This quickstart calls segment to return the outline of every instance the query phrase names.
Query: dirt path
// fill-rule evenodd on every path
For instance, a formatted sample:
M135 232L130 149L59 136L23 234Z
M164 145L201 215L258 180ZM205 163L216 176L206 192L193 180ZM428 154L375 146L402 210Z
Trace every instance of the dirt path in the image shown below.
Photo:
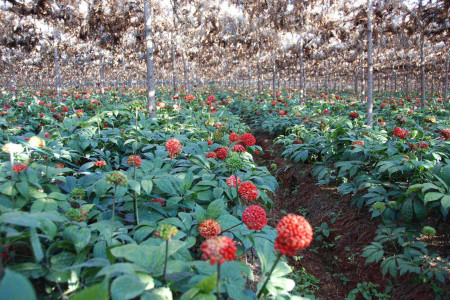
M264 133L255 133L257 144L265 151L258 160L258 164L266 166L278 180L280 188L273 197L275 206L269 213L270 220L269 225L275 227L281 218L288 213L293 213L306 216L314 228L326 223L331 230L327 238L322 232L323 239L318 241L317 237L321 234L320 230L315 230L315 239L309 248L300 252L301 260L290 259L290 264L300 273L303 269L320 281L318 288L312 293L321 299L345 299L349 292L355 288L358 283L371 282L380 285L380 291L384 292L387 281L383 276L378 265L374 264L365 264L365 258L361 257L364 247L372 243L378 224L370 219L370 213L366 210L359 210L351 205L351 197L339 195L336 187L330 186L318 186L317 181L311 174L313 166L305 164L295 164L287 159L281 158L282 150L280 146L274 145L272 137ZM432 299L429 288L410 283L400 286L391 293L392 299ZM270 166L274 163L278 166L274 171Z

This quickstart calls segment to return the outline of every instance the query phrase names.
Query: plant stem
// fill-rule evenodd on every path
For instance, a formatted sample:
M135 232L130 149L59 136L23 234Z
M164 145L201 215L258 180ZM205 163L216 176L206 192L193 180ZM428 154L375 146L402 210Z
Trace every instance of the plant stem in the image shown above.
M11 173L12 192L11 195L12 206L12 210L14 210L14 203L15 205L14 198L14 168L13 170L14 162L14 154L11 150L10 155Z
M97 122L98 126L98 139L101 140L101 132L100 121Z
M221 280L220 273L220 266L221 266L218 262L217 267L217 280L216 285L217 295L216 299L219 300L220 298L220 278Z
M220 234L221 235L226 232L229 231L234 228L241 225L242 224L244 223L242 222L240 222L240 223L231 227L227 228L227 229L222 231Z
M166 281L166 270L167 268L168 254L169 240L166 240L165 258L164 266L163 277L163 282L165 285Z
M135 190L134 193L134 211L135 221L136 225L139 225L139 215L138 208L137 195ZM134 165L134 169L133 180L136 180L136 165Z
M241 203L240 205L240 200L238 190L239 190L238 181L237 172L235 172L234 175L235 179L236 195L236 218L238 215L239 210Z
M133 180L136 180L136 162L137 146L138 142L137 138L138 132L138 110L136 107L136 116L135 143L134 155L135 157L134 169L133 176ZM137 195L135 190L134 193L134 209L135 221L136 225L139 225L139 215L138 208Z
M112 241L112 236L114 229L114 225L115 209L116 195L117 185L115 185L114 188L113 204L112 219L112 228L111 239Z
M45 156L46 168L46 172L45 176L46 174L46 179L49 180L48 172L48 168L49 160L48 155Z
M277 257L269 273L268 272L268 276L265 281L263 285L257 295L257 298L260 298L267 284L270 279L271 275L273 272L281 257L281 253L278 253Z

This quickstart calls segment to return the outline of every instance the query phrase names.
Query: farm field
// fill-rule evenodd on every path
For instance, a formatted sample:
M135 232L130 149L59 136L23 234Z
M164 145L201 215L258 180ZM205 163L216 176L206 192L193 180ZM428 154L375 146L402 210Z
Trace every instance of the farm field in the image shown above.
M308 1L176 0L0 0L0 300L243 300L280 299L305 300L399 300L450 299L450 117L448 36L450 4L443 0L312 0Z
M315 295L342 297L368 292L382 298L412 288L411 296L445 295L447 223L441 221L448 213L449 159L449 111L442 108L423 113L414 109L415 101L377 99L377 125L370 130L358 119L363 117L363 107L350 93L326 99L310 90L306 105L299 106L292 98L292 91L281 92L276 101L269 95L256 95L250 90L203 90L174 99L167 88L157 92L157 119L148 118L142 90L121 89L107 92L105 101L96 91L67 90L61 104L55 103L52 90L38 91L17 91L15 103L6 92L2 121L2 157L1 220L3 236L2 257L6 267L4 281L9 282L8 293L27 285L27 294L52 297L86 287L72 297L109 296L114 298L187 296L211 293L217 281L216 267L205 261L205 238L223 233L235 244L230 260L222 266L222 291L233 299L257 295L256 278L268 271L276 258L272 251L278 222L287 214L303 214L313 226L314 240L307 250L278 264L268 290L273 295ZM411 286L411 278L419 278L424 284ZM397 137L398 127L409 134ZM243 217L256 206L255 212Z

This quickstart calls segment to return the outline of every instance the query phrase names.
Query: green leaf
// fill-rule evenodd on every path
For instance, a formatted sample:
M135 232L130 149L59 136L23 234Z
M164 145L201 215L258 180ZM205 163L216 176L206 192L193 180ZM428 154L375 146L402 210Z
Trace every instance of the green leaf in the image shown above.
M36 279L45 275L47 271L40 265L36 263L27 262L25 263L18 264L11 266L12 270L21 274L28 278L31 278Z
M201 292L208 294L212 293L216 287L217 277L217 273L216 273L211 276L205 278L200 281L196 286Z
M143 293L146 285L141 282L136 276L132 275L124 275L117 278L112 282L111 287L111 296L113 300L131 299L136 297Z
M211 215L216 217L220 216L220 215L224 209L224 204L223 199L218 199L209 204L209 205L207 209L207 213Z
M15 189L14 191L13 183L10 181L8 181L0 186L0 192L8 196L11 196L13 193L16 194Z
M39 199L35 199L34 202L31 207L31 212L54 211L56 211L58 207L58 205L56 201L52 199L48 198L37 198Z
M29 187L27 182L22 181L17 183L16 182L16 186L20 194L21 194L26 198L28 199L29 193Z
M142 242L145 239L153 232L155 228L150 226L142 226L142 227L136 230L133 236L134 240L138 243Z
M98 197L100 197L106 194L107 190L111 187L106 183L106 179L105 178L101 178L94 184L94 188L96 193Z
M117 263L115 264L106 266L101 269L96 275L98 277L102 276L111 277L116 277L117 275L126 274L134 274L137 272L145 272L145 269L135 264L129 263Z
M44 254L42 248L36 228L30 228L30 239L33 250L34 255L37 262L39 262L44 258Z
M66 282L70 279L72 272L70 268L75 261L76 255L70 252L64 251L54 255L50 257L50 273L46 277L46 279L55 282Z
M444 167L441 170L441 175L442 179L446 182L446 184L450 186L450 165L448 165Z
M381 266L383 275L387 275L385 274L389 271L390 274L394 277L398 276L397 275L397 268L396 257L394 256L390 256L392 257L388 257L384 260L383 261L380 266Z
M31 186L30 188L29 186L29 196L33 198L40 199L38 198L43 198L47 197L47 194L39 191L37 188Z
M242 222L233 216L227 213L228 214L224 214L217 218L216 221L220 224L223 229L229 228L233 226L237 225Z
M177 195L176 189L174 188L172 184L168 179L164 178L159 178L161 179L155 179L153 180L156 185L160 190L169 195Z
M250 267L245 263L241 261L234 261L235 264L238 265L241 271L250 281L254 281L254 276L252 271Z
M425 219L427 215L427 209L424 205L421 200L417 199L415 199L413 203L414 207L414 212L418 220L421 221L425 220Z
M442 193L434 192L430 192L426 194L424 198L424 202L425 204L432 201L436 201L443 197L445 195Z
M67 196L61 193L57 192L53 192L48 196L51 198L57 200L63 201L67 200Z
M7 268L4 273L4 275L0 283L0 299L11 300L32 300L37 299L34 289L32 285L29 280L19 273L13 271Z
M13 212L5 213L0 216L0 223L6 223L14 225L22 226L27 227L39 227L40 225L39 221L35 218L30 218L30 214L23 212L15 211Z
M184 226L183 230L184 228L187 231L189 231L192 226L192 216L189 214L184 212L180 212L178 215L180 219Z
M88 228L78 228L80 227L74 225L66 228L63 233L63 238L73 243L77 253L80 253L88 244L90 240L91 236L91 230Z
M173 300L172 293L169 288L163 287L160 288L154 289L150 291L146 292L141 296L141 300Z
M149 254L154 252L151 251L155 251L155 247L138 245L134 244L130 244L122 246L111 249L111 253L116 257L120 258L122 257L129 261L134 262L140 266L145 268L149 268L154 255Z
M199 224L205 220L207 219L206 211L202 206L197 204L196 206L195 213L195 217L196 219L198 224Z
M131 189L135 191L138 196L141 192L141 187L140 183L134 180L129 180L129 185Z
M445 196L441 198L441 205L445 211L449 211L448 210L450 206L450 197L449 195L445 195Z
M404 220L404 221L408 223L412 221L413 219L414 214L413 207L412 199L407 199L403 204L401 210L401 214Z
M88 288L81 291L71 297L70 296L70 300L107 300L109 299L108 280L105 280L101 283L99 283L89 287Z
M152 277L146 273L145 273L139 272L141 273L136 273L136 274L142 284L143 283L145 286L145 290L150 290L154 288L155 284L153 277Z
M213 193L214 199L219 199L222 195L224 191L222 188L214 188Z
M144 192L150 194L152 192L153 186L153 182L150 180L142 180L141 182L141 186Z
M56 234L57 230L57 226L51 221L47 219L43 219L39 220L41 230L46 234L49 239L49 240L53 240Z

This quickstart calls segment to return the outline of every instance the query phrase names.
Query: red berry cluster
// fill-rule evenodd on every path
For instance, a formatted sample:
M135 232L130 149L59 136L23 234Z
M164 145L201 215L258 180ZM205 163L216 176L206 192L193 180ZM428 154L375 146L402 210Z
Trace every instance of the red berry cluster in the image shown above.
M405 129L401 129L400 127L396 127L393 132L393 135L398 137L402 139L408 138L407 137L407 136L409 133L409 131Z
M169 153L169 157L172 158L176 158L181 152L181 144L177 139L173 138L174 139L168 140L165 144L165 146Z
M238 190L239 195L243 198L242 199L249 201L253 201L256 200L259 194L257 189L255 185L251 182L247 181L248 182L243 182L240 186Z
M356 148L357 145L363 146L364 145L364 141L354 141L353 144L353 148Z
M442 129L441 131L440 129L440 133L439 131L441 137L445 140L450 139L450 130L448 130Z
M240 144L237 144L232 147L232 151L235 152L242 153L246 151L245 147Z
M226 181L228 186L231 187L236 187L236 176L232 175L233 176L228 177ZM241 180L238 176L237 178L237 184L238 186L241 184Z
M207 142L208 145L212 145L213 144L212 140L208 139Z
M127 161L127 164L130 166L134 166L138 167L141 166L142 162L142 159L138 156L133 155L129 156L129 157Z
M184 99L186 103L188 103L196 99L195 98L192 94L191 94L189 94L185 96Z
M211 265L215 265L217 261L220 266L226 261L231 261L235 259L237 249L233 240L227 236L218 236L220 237L215 237L206 240L202 243L200 247L202 251L201 259L204 261L209 260Z
M237 142L239 139L240 138L238 134L236 133L231 133L229 136L229 141L232 142Z
M106 166L106 163L104 161L100 160L101 161L96 161L94 164L95 167L99 167Z
M296 215L287 215L278 223L277 228L278 235L275 241L275 249L279 251L280 253L285 255L294 256L297 250L304 248L310 245L313 238L313 231L311 226L307 220L304 217Z
M429 149L429 144L425 143L421 142L423 143L414 144L408 143L409 148L413 150L417 150L418 148L425 149Z
M351 112L350 114L350 118L355 119L357 119L359 116L360 115L356 112Z
M250 133L243 133L240 138L243 143L247 146L254 146L256 142L256 140L254 136Z
M206 158L211 158L217 160L217 156L215 152L208 152L206 156Z
M208 239L214 237L215 237L221 233L222 229L219 223L212 219L207 219L200 224L198 228L199 231L202 236Z
M225 160L227 158L228 154L228 149L225 147L219 147L219 148L215 150L215 152L217 156L217 158L222 159L220 160Z
M13 255L15 252L16 251L12 249L10 245L6 245L5 247L5 251L2 251L1 253L3 261L10 260L12 259L12 254L11 256L10 251Z
M256 205L252 205L245 209L242 216L242 220L243 222L249 229L260 230L264 227L267 223L266 213L262 207Z
M23 164L17 164L19 165L14 165L12 168L14 172L19 173L23 171L26 171L27 170L27 166Z
M78 109L74 111L78 118L80 119L83 115L83 110L82 109Z
M165 205L165 201L163 199L159 198L155 198L151 200L151 202L156 203L160 203L162 207L163 206Z

